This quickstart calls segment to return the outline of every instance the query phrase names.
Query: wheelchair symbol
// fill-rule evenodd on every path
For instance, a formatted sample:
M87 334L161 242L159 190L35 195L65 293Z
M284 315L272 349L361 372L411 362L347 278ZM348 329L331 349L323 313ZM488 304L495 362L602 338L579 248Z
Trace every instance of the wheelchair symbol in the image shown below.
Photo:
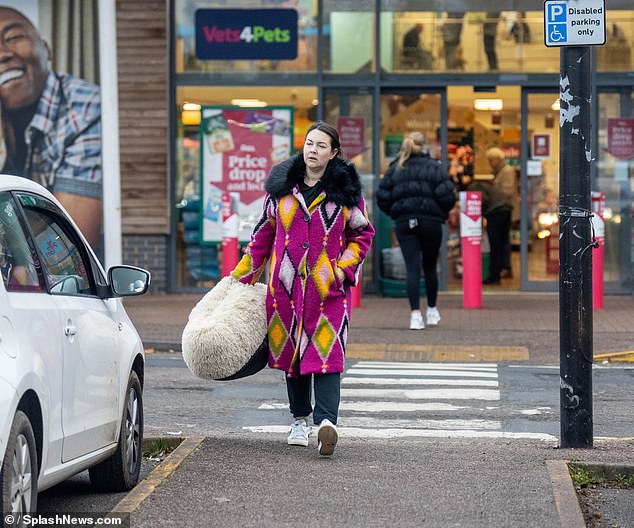
M561 43L559 42L565 43L567 39L567 35L566 26L562 24L554 24L549 26L549 42L554 43Z
M550 36L550 40L553 42L558 42L564 39L564 35L560 33L556 27L555 27L551 33Z

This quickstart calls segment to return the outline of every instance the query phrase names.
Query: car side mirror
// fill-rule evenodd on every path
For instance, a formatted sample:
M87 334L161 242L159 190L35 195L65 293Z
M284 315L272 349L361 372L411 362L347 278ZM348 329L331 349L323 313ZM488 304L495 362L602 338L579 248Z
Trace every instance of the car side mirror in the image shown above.
M120 297L141 295L147 292L151 279L150 273L144 269L131 266L120 265L109 268L108 273L108 281L111 290L114 295Z

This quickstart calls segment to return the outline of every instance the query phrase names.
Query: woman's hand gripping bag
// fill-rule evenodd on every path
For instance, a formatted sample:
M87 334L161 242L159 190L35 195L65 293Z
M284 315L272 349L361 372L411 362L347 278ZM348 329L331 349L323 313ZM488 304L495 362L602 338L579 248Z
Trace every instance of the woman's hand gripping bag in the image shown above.
M202 298L192 310L182 336L182 351L184 360L191 372L198 377L211 380L231 380L253 375L265 367L268 360L268 348L265 300L266 294L266 285L258 283L254 285L243 284L229 277L225 277Z

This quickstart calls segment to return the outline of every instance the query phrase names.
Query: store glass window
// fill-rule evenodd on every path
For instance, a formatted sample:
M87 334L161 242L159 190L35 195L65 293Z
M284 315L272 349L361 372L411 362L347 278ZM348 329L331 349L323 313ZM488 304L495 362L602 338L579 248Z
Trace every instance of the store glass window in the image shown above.
M322 45L323 71L331 73L349 74L354 73L371 73L375 71L375 0L324 0L322 22L323 26Z
M605 194L604 220L605 224L604 277L605 282L632 288L634 284L634 165L632 135L634 128L634 92L629 96L618 93L599 93L599 132L598 151L599 155L597 181L593 189Z
M300 72L315 72L317 63L317 46L316 3L311 0L282 1L278 0L217 0L213 1L197 0L175 0L175 61L176 73L198 73L202 72L225 73L247 73L258 72L277 73ZM298 26L297 31L297 58L293 60L201 60L196 57L195 34L195 14L198 9L293 9L297 11Z
M176 89L176 131L175 164L176 170L175 193L175 215L177 220L176 241L176 287L181 288L207 288L213 286L220 276L222 253L221 244L202 243L200 230L201 220L201 140L200 136L201 106L219 106L238 109L252 109L256 115L261 107L291 106L293 110L293 146L290 153L301 150L307 129L317 118L317 89L313 87L245 86L239 87L216 86L212 87L184 86Z
M354 163L360 175L363 188L363 194L370 219L373 222L374 184L374 172L372 167L373 157L372 140L373 134L372 91L368 89L351 90L339 89L325 89L325 120L336 127L339 133L342 147L343 156ZM363 265L363 275L367 284L372 281L374 263L372 258L370 254Z
M545 47L543 36L543 11L507 11L503 9L508 2L498 2L499 11L471 11L471 2L457 2L453 4L455 11L444 11L437 8L438 1L429 0L418 2L395 0L381 0L381 66L385 71L400 73L435 72L467 72L471 73L492 72L535 72L546 73L559 71L559 49Z
M634 10L615 10L607 9L606 14L606 41L605 45L597 47L597 70L608 72L625 72L634 70L634 21Z

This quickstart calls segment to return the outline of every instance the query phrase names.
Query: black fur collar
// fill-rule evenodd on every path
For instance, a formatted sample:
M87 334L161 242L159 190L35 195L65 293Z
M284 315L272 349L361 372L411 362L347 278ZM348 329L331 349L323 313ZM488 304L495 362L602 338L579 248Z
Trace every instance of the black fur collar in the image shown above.
M353 164L340 158L335 158L329 162L322 180L328 201L332 201L338 205L351 207L358 204L361 197L361 184L359 176ZM265 190L271 195L278 198L292 193L292 189L303 180L305 173L305 165L302 152L273 167L268 178L265 183Z

